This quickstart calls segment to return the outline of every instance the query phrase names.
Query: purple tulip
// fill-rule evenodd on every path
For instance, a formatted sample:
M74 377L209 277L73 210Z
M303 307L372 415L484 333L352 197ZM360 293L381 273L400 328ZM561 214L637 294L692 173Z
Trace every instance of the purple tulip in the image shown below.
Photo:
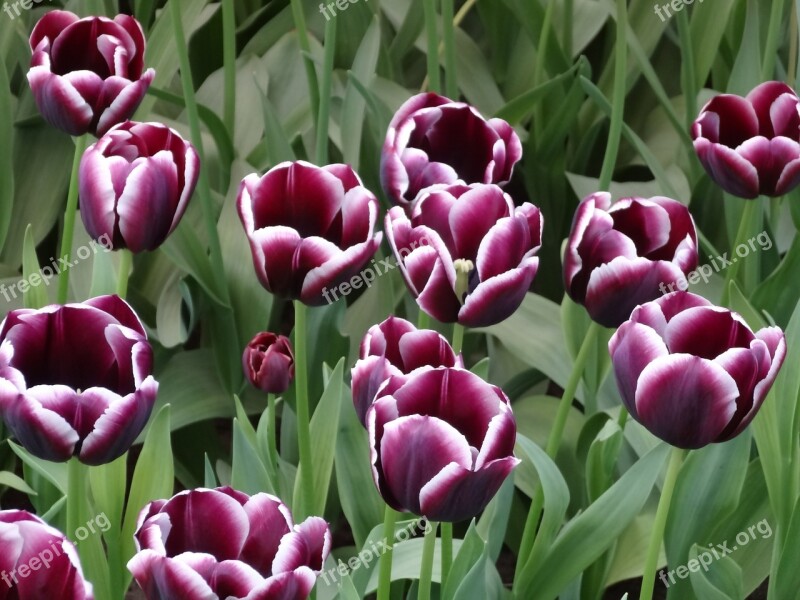
M741 433L755 416L769 391L785 358L786 346L783 332L777 327L764 328L754 333L737 313L715 306L700 296L679 291L639 306L610 340L609 348L621 397L630 414L656 436L677 447L692 449L729 440Z
M195 148L175 131L159 123L138 123L129 121L114 128L86 150L81 162L79 173L80 199L80 213L86 229L92 238L111 240L112 249L126 248L135 253L157 249L177 226L185 211L196 185L199 174L199 158Z
M680 282L685 283L687 274L698 266L697 235L693 220L687 208L677 201L663 197L621 199L612 206L610 193L599 192L583 199L575 214L564 258L564 276L566 291L574 301L585 306L592 319L606 327L616 327L626 320L637 305L655 299Z
M243 354L243 367L245 375L250 383L254 387L268 393L280 394L286 391L294 377L295 370L294 363L294 357L290 340L284 336L266 332L260 332L250 341Z
M476 327L493 325L506 319L520 306L537 272L539 260L535 255L541 245L543 220L537 207L529 203L515 208L512 199L495 185L473 184L431 187L421 194L408 217L402 208L394 207L388 213L385 226L388 238L407 286L423 310L442 322L458 322L463 325Z
M327 523L319 517L311 517L295 526L289 509L276 497L263 493L250 496L226 487L214 489L198 489L180 493L170 499L152 502L141 511L135 538L138 552L127 564L148 600L301 600L308 598L331 547L331 536Z
M440 367L421 369L407 377L390 378L382 388L367 414L373 476L376 484L385 501L395 509L422 515L432 521L454 522L472 518L485 508L509 474L520 461L513 456L516 434L516 425L508 399L500 389L485 382L478 376L464 369Z
M441 366L463 368L462 355L456 355L447 340L438 332L430 330L418 330L412 323L400 318L391 316L380 324L372 326L362 340L359 359L352 370L352 392L355 408L361 422L366 425L366 414L382 384L391 377L406 375L423 366L437 367Z
M45 460L65 461L74 455L84 464L97 465L111 462L126 452L145 427L155 402L158 385L151 374L153 355L142 324L130 306L117 296L101 296L79 304L53 305L38 310L22 309L11 311L0 326L0 412L12 433L30 453Z
M706 104L692 127L694 146L700 160L711 178L728 193L744 198L752 199L762 195L773 197L786 195L800 183L800 99L792 88L782 82L771 81L760 84L745 97L729 94L717 95Z
M487 120L472 106L431 93L422 93L411 98L402 105L390 123L382 153L381 166L382 185L388 197L396 204L407 206L414 201L420 191L434 184L451 184L456 182L505 184L510 180L514 165L521 159L522 149L518 136L508 123L500 119Z
M36 25L30 37L30 45L33 52L28 78L37 105L45 120L53 126L75 136L91 133L99 137L115 125L123 122L132 116L146 93L155 75L154 69L144 70L145 38L140 24L132 17L120 14L112 20L105 17L89 17L82 19L68 11L54 10L45 14Z
M303 161L281 163L260 178L255 173L248 176L241 182L237 202L238 212L249 240L256 273L263 286L273 294L299 300L308 305L323 305L328 292L357 274L374 254L381 242L381 233L374 233L379 207L376 197L364 187L357 174L347 165L339 164L317 167Z
M40 600L45 599L72 600L93 600L92 584L85 581L75 547L63 534L29 512L20 510L0 510L0 587L0 600Z

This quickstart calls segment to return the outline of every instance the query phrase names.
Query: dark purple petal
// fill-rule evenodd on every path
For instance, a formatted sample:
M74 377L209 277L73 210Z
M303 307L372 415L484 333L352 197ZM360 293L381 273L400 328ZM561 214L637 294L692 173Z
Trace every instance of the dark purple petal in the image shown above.
M278 498L263 493L259 493L251 497L244 506L250 525L248 536L239 558L244 561L266 578L273 572L273 563L279 550L282 538L292 530L293 526L292 517L288 509Z
M671 353L685 353L713 360L731 348L749 348L754 335L740 316L725 309L716 307L698 307L682 311L669 321L664 336L665 341Z
M92 108L68 80L52 73L44 66L34 66L28 73L28 80L38 108L47 122L54 127L74 136L83 135L89 131L93 117Z
M302 523L294 527L293 531L285 535L281 541L273 566L273 573L277 574L295 570L301 567L307 567L317 573L321 571L325 560L330 552L332 541L328 524L320 517L310 517Z
M61 463L71 458L80 437L66 419L55 412L43 407L36 396L39 392L73 396L75 392L64 386L43 386L32 388L9 405L3 416L12 433L29 452L42 459Z
M316 581L314 574L309 568L301 568L291 572L284 573L271 577L258 587L254 589L243 600L305 600L310 594Z
M51 43L66 28L79 20L78 16L71 12L62 10L51 10L44 14L35 25L30 37L30 46L32 50L35 50L43 39L47 38Z
M152 551L146 550L135 555L128 563L128 568L144 592L147 600L174 600L178 598L185 600L220 600L203 577L184 561L157 555Z
M712 179L726 191L741 198L750 199L758 197L759 193L759 175L756 167L735 150L719 144L708 145L704 140L696 140L694 145L700 159Z
M465 326L474 327L490 326L501 322L510 316L519 308L532 283L538 269L539 259L535 257L527 260L520 267L495 276L481 282L466 298L465 302L458 315L458 322Z
M748 100L735 95L723 94L717 96L710 100L702 110L693 130L693 134L696 139L700 137L705 138L714 143L718 143L729 148L735 148L746 140L759 134L759 119L753 106Z
M791 135L796 138L798 134L797 96L793 89L784 82L776 81L767 81L757 86L745 98L751 104L759 122L759 135L770 138L776 135L782 135L786 129L785 122L794 119L794 130ZM784 109L774 114L775 103L782 98L786 98L790 104L777 107ZM781 126L773 127L776 122ZM790 114L780 114L786 112Z

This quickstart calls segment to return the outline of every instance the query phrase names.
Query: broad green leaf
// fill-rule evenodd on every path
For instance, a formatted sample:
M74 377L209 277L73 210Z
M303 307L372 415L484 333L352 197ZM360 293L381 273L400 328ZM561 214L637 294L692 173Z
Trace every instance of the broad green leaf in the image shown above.
M779 560L775 578L770 583L770 587L774 589L774 597L787 600L800 598L800 561L800 545L797 541L800 537L800 497L795 504L790 524L784 538L786 540Z
M33 456L25 449L10 440L6 441L15 454L28 466L55 486L62 494L66 494L67 486L67 471L66 464L62 463L55 463L37 458Z
M27 308L38 309L48 304L46 291L44 286L48 284L49 280L44 279L41 271L39 265L32 233L32 227L29 223L25 231L23 254L23 276L18 285L18 290L23 291L24 303Z
M463 595L462 587L468 576L476 565L480 564L481 573L485 568L486 543L478 533L473 520L468 529L458 553L454 558L452 566L442 596L443 600L450 600ZM474 587L475 582L469 582L474 586L472 590L474 594L479 594L482 587L479 585Z
M694 543L689 554L689 560L685 565L689 570L691 585L697 597L703 600L741 600L745 598L742 588L742 572L738 564L730 556L724 556L717 560L711 551Z
M0 120L0 171L1 175L0 180L0 248L3 248L10 225L14 200L14 182L15 178L14 163L14 132L13 121L7 116L12 114L12 105L13 99L9 86L9 80L5 62L0 57L0 113L6 117Z
M37 492L26 483L24 479L9 471L2 471L0 474L0 486L8 487L32 496L37 495Z

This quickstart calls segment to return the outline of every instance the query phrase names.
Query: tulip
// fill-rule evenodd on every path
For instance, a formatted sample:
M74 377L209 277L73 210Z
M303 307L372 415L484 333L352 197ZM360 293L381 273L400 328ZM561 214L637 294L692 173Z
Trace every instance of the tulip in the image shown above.
M118 15L113 20L105 17L89 17L81 19L69 11L54 10L45 14L35 26L30 37L30 46L33 52L28 78L36 103L45 120L53 126L75 136L89 132L100 137L113 126L123 122L132 116L146 93L155 75L154 69L144 70L145 38L140 24L132 16Z
M520 140L511 126L504 120L495 118L487 121L475 108L465 103L457 102L433 93L421 93L406 101L395 114L389 126L381 157L381 181L386 194L393 203L407 206L414 201L420 191L435 184L451 184L457 182L506 184L511 178L514 166L521 159L522 151Z
M237 199L238 212L250 244L256 273L263 286L273 294L314 306L325 304L325 294L358 273L374 254L381 242L381 233L373 234L378 214L378 201L349 166L340 164L317 167L303 161L281 163L262 177L252 174L242 180Z
M786 195L800 183L800 99L792 88L782 82L771 81L763 83L754 89L745 98L731 94L721 94L710 100L704 107L692 128L695 149L701 162L711 178L728 193L750 200L761 195L773 197Z
M140 513L135 541L138 552L127 564L148 600L302 600L308 597L331 547L331 536L327 523L319 517L310 517L298 526L294 524L289 509L276 497L263 493L250 496L227 487L213 489L197 489L180 493L168 500L158 500L147 505Z
M72 543L60 532L29 512L21 510L0 510L0 596L0 600L40 600L44 599L75 600L94 600L92 585L84 579L77 552Z
M151 374L153 355L142 324L130 306L117 296L101 296L79 304L53 305L37 310L21 309L10 312L0 326L0 411L9 429L24 447L35 456L49 461L65 461L74 455L83 463L93 465L109 463L125 453L145 427L155 402L158 385Z
M679 291L639 306L610 340L609 347L620 395L631 416L656 436L678 448L692 449L729 440L740 434L754 418L768 393L785 358L786 346L783 332L778 327L766 327L754 333L737 313L715 306L698 295Z
M87 149L82 158L79 171L80 213L87 232L95 239L111 239L111 249L128 249L135 253L157 249L177 226L185 211L197 183L199 172L199 158L195 148L175 131L159 123L138 123L129 121L116 127Z
M537 272L539 260L535 255L541 245L543 220L537 207L529 203L516 208L511 198L495 185L473 184L431 187L420 195L409 218L401 207L394 207L388 213L385 226L388 238L407 286L423 310L441 322L454 322L473 327L493 325L506 319L520 306Z
M516 425L508 399L500 389L485 382L478 376L464 369L440 367L421 369L406 378L390 378L382 388L367 414L373 476L377 487L387 504L397 510L423 515L431 521L455 522L472 518L485 508L519 460L513 456L516 434Z
M243 354L243 366L245 375L250 383L254 387L268 393L280 394L286 391L294 377L294 357L290 340L284 336L262 331L250 341Z
M600 192L589 196L582 201L575 214L564 258L564 276L566 291L574 301L585 306L592 319L606 327L616 327L626 320L637 305L655 299L680 282L685 285L686 275L698 266L697 235L693 220L687 208L675 200L662 197L621 199L612 206L610 193Z
M391 316L380 324L372 326L362 340L359 359L352 370L352 392L355 408L361 422L366 425L366 414L381 385L390 377L406 375L419 368L426 366L437 367L441 366L464 368L461 356L456 354L446 339L436 331L428 330L419 330L411 323L401 318Z

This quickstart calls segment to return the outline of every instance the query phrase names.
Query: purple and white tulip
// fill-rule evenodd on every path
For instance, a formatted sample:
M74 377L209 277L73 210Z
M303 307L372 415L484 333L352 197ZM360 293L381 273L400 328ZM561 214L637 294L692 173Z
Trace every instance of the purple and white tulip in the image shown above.
M281 163L261 177L253 173L242 180L237 199L238 212L250 244L255 270L261 284L271 293L313 306L325 304L325 293L358 274L379 247L383 235L374 232L379 210L377 199L363 184L351 167L341 164L318 167L303 161Z
M361 342L360 357L352 370L352 392L355 408L361 422L366 425L366 415L381 385L390 377L406 375L421 367L454 367L463 368L463 361L460 355L456 354L444 336L433 330L419 330L411 323L401 318L391 316L383 322L370 328Z
M264 392L278 394L285 392L294 378L295 371L294 357L290 340L286 337L268 332L260 332L248 344L243 354L243 369L245 375L252 386Z
M289 509L276 497L263 493L250 496L227 487L213 489L198 489L182 492L168 500L153 501L140 512L135 540L138 552L127 564L148 600L302 600L308 597L330 551L332 541L328 524L320 517L310 517L298 526L294 524Z
M521 159L522 149L518 135L506 121L496 118L487 120L472 106L443 97L434 93L422 93L411 98L400 107L390 123L382 152L381 167L381 179L384 190L393 203L408 206L414 201L420 191L435 184L450 184L458 182L506 184L511 178L514 166Z
M677 201L663 197L622 199L612 205L610 193L599 192L589 196L582 201L575 214L564 257L564 280L567 293L576 302L584 306L593 320L607 327L616 327L626 320L637 305L654 299L667 292L669 287L685 281L686 275L698 266L697 234L693 220L687 208Z
M140 123L128 121L114 128L86 150L81 161L79 173L80 213L86 229L92 238L111 240L111 249L128 249L135 253L157 249L178 225L193 193L199 176L199 158L195 148L175 131L160 123Z
M407 377L393 377L385 382L367 413L367 419L373 475L377 487L386 502L396 510L412 512L434 521L455 522L472 518L483 510L519 461L513 455L516 436L516 424L508 399L500 389L483 381L480 377L464 369L440 367L419 369Z
M513 200L496 185L475 184L471 185L455 184L448 186L435 186L422 193L412 209L410 219L402 207L393 207L387 215L385 225L388 238L407 286L423 310L441 322L457 322L466 326L477 327L493 325L507 318L520 306L537 272L539 260L535 255L541 245L543 220L538 208L528 202L515 208Z
M20 510L5 510L0 512L0 600L40 600L44 599L75 600L94 600L92 585L84 579L77 551L71 542L60 532L29 512Z
M11 432L30 453L45 460L65 461L74 456L89 466L109 463L125 453L145 427L155 402L158 386L152 375L153 353L142 324L130 306L117 296L100 296L79 304L51 305L39 310L21 309L10 312L0 326L0 412Z
M729 94L721 94L710 100L703 108L692 129L695 150L701 162L711 178L724 190L738 197L752 199L762 195L775 197L787 194L800 183L800 99L793 89L783 82L771 81L760 84L745 97Z
M114 126L132 117L148 89L155 75L154 69L144 70L145 39L141 26L134 18L127 15L118 15L113 20L105 17L89 17L81 19L69 11L54 10L45 14L35 26L30 37L30 46L33 52L28 78L36 103L42 115L49 124L74 136L90 133L100 137Z
M656 436L674 446L691 449L729 440L741 433L754 418L768 393L784 361L787 348L783 332L777 327L764 328L754 333L737 313L715 306L698 295L679 291L639 306L610 340L609 347L618 386L623 401L631 416Z

